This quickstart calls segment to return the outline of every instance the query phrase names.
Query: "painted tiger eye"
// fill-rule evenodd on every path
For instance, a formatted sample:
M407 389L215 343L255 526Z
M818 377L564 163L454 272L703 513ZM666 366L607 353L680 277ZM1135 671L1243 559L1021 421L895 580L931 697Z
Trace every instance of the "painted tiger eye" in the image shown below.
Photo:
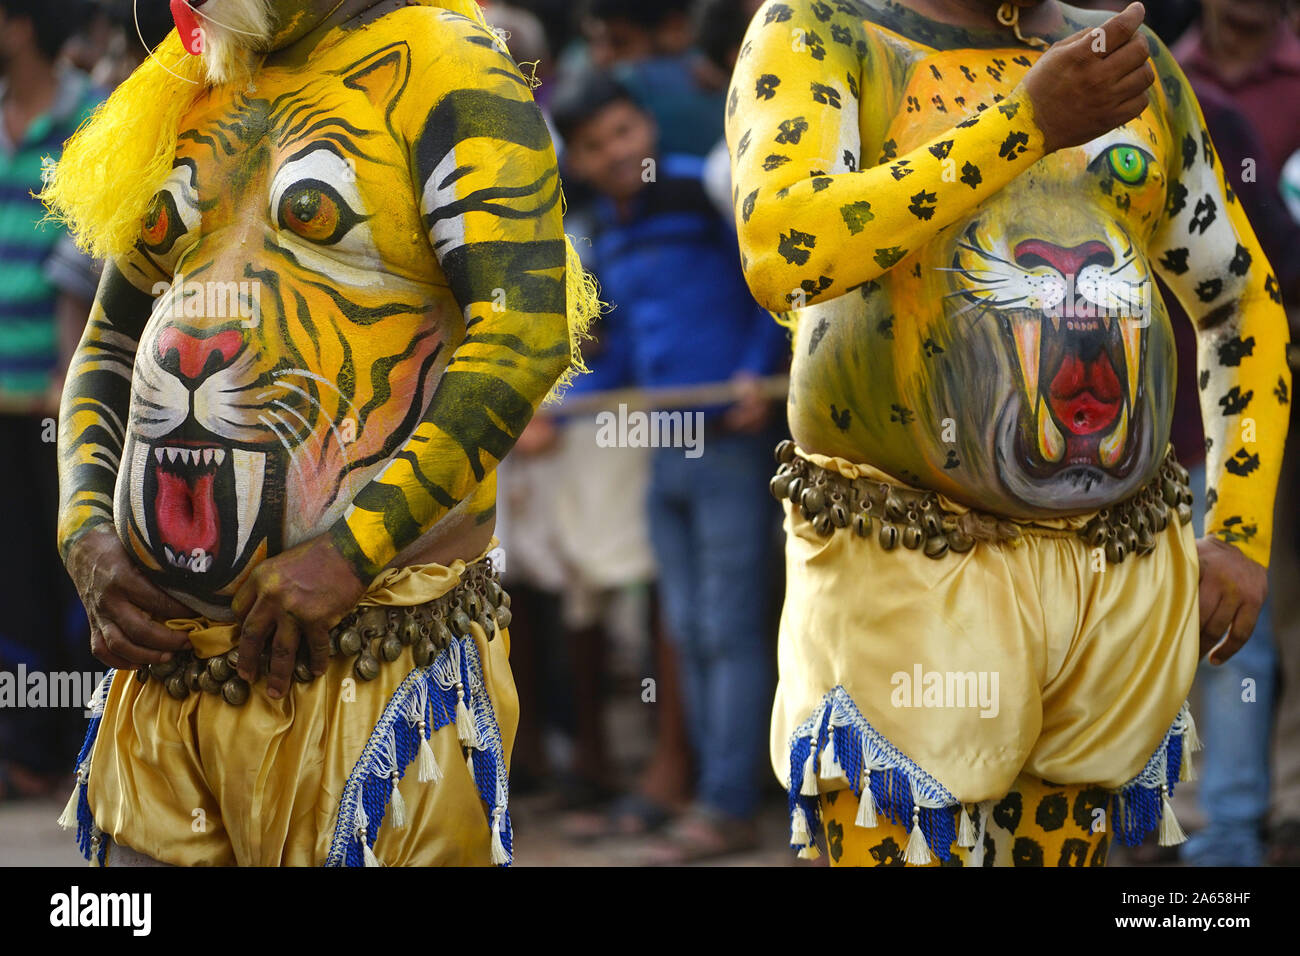
M1148 164L1145 155L1138 149L1127 146L1116 146L1111 149L1108 155L1109 164L1111 169L1120 180L1129 185L1140 185L1147 177Z

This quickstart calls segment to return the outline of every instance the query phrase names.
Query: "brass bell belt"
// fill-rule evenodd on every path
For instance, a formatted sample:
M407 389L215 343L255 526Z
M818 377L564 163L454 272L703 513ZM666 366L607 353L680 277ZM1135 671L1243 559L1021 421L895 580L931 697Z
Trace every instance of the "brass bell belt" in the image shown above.
M779 469L769 485L777 500L789 500L824 538L847 527L864 539L875 531L881 548L891 551L900 544L911 550L919 549L935 560L950 552L966 553L979 541L1001 545L1018 539L1023 527L1013 520L974 510L960 514L945 508L936 493L912 489L869 478L851 479L797 455L795 443L787 439L775 448ZM1095 513L1076 533L1088 546L1103 549L1108 563L1120 563L1130 554L1144 555L1154 550L1157 539L1175 517L1182 526L1191 521L1193 499L1188 473L1169 452L1157 475L1139 491L1123 501Z
M495 633L492 623L506 629L511 622L510 598L490 560L467 565L456 586L433 601L411 606L366 606L353 610L329 632L331 656L355 657L354 672L364 682L379 676L382 662L393 662L401 655L403 647L411 646L415 665L423 668L456 637L469 637L471 621L479 623L491 640ZM249 683L237 675L238 651L234 648L227 653L203 659L189 651L178 653L169 661L136 670L141 684L152 678L162 682L172 697L180 701L193 692L204 692L219 696L236 707L246 703L250 692ZM299 683L314 681L306 642L300 642L293 677ZM269 646L263 655L263 673L269 663Z

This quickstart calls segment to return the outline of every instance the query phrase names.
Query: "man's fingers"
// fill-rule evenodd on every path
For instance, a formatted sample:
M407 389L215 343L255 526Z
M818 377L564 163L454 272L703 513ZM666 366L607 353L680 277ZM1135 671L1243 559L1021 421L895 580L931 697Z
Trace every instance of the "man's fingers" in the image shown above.
M324 674L328 666L330 652L329 629L318 623L305 629L310 653L310 662L313 673L318 676Z
M1148 89L1154 84L1155 76L1153 69L1148 62L1117 81L1112 88L1112 93L1118 101L1128 101L1145 94Z
M1141 3L1132 3L1124 10L1103 23L1100 28L1105 33L1105 46L1103 55L1108 55L1117 50L1137 33L1145 18L1145 9Z
M122 593L137 607L142 609L156 619L162 621L175 618L191 618L196 616L195 612L153 584L135 568L131 568L127 574L123 575L119 586Z
M262 650L276 622L276 610L270 603L259 599L248 612L242 624L238 649L239 664L238 671L241 677L250 682L256 681L260 670L260 661Z
M1120 104L1117 109L1122 118L1116 125L1115 129L1140 116L1150 105L1150 100L1148 95L1145 91Z
M297 624L291 616L284 614L278 619L274 640L271 649L267 688L267 695L273 699L282 698L287 692L292 680L292 675L296 660L296 654L299 641L299 632Z
M1231 626L1238 607L1236 602L1224 596L1203 626L1203 632L1206 639L1212 642L1212 646L1217 646Z
M1144 37L1139 35L1119 49L1114 51L1107 58L1106 69L1113 76L1122 77L1135 70L1139 69L1145 64L1150 64L1150 56L1149 47Z
M116 669L134 669L132 664L125 659L115 654L108 649L107 642L98 626L92 628L90 642L92 655L103 663Z
M1210 662L1215 665L1223 664L1245 645L1252 634L1258 620L1262 607L1251 601L1244 601L1240 606L1234 618L1227 640L1221 646L1211 651Z
M127 602L122 602L110 611L113 621L128 638L136 645L169 654L185 649L189 644L188 636L185 632L174 630L152 619L148 614Z
M124 667L132 669L163 661L164 653L135 645L114 622L106 621L100 626L108 652L115 657L124 662Z

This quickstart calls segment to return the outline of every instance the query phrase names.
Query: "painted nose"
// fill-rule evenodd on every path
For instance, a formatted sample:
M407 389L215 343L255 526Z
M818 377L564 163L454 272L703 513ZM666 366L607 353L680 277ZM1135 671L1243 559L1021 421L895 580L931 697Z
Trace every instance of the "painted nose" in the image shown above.
M158 338L156 347L158 360L162 368L174 375L192 381L198 381L229 365L240 351L244 340L238 331L228 329L206 337L200 337L175 327L170 327L163 330Z
M1032 239L1021 242L1015 247L1014 254L1017 264L1025 268L1047 265L1055 269L1063 276L1076 276L1088 265L1111 266L1114 262L1114 256L1107 245L1099 241L1091 241L1069 248L1059 246L1042 240Z

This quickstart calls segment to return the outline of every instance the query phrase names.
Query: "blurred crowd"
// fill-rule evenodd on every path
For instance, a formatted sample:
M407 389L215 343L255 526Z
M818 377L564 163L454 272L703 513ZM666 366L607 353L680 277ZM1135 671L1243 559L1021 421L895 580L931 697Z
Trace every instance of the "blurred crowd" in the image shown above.
M498 526L513 603L512 660L523 713L511 772L514 792L547 794L566 836L576 841L640 838L645 862L671 863L735 853L755 846L760 808L785 800L766 763L782 576L781 512L766 490L785 416L772 387L788 366L787 336L747 293L737 252L723 115L729 76L759 0L520 0L483 5L527 73L553 130L565 177L568 228L611 309L584 350L591 371L533 421L500 471ZM64 369L88 315L98 274L29 196L40 184L42 163L172 26L161 0L0 0L0 455L9 547L0 552L0 670L99 671L87 652L86 624L55 555L56 477L52 429ZM1300 858L1300 610L1296 454L1300 433L1295 431L1279 503L1269 609L1243 653L1198 677L1197 717L1206 745L1198 791L1208 825L1181 849L1186 862L1209 865L1295 864ZM1300 302L1300 38L1290 0L1148 0L1148 23L1173 50L1197 90L1213 140L1277 273L1288 307ZM82 711L0 709L0 801L46 795L63 786L83 728ZM658 405L699 421L701 451L603 439L602 412L614 411L629 389L653 391ZM1175 445L1203 495L1205 453L1195 377L1195 341L1185 316L1174 315L1181 350ZM1124 2L1078 2L1079 6L1120 9ZM722 385L706 400L696 399L700 385Z

